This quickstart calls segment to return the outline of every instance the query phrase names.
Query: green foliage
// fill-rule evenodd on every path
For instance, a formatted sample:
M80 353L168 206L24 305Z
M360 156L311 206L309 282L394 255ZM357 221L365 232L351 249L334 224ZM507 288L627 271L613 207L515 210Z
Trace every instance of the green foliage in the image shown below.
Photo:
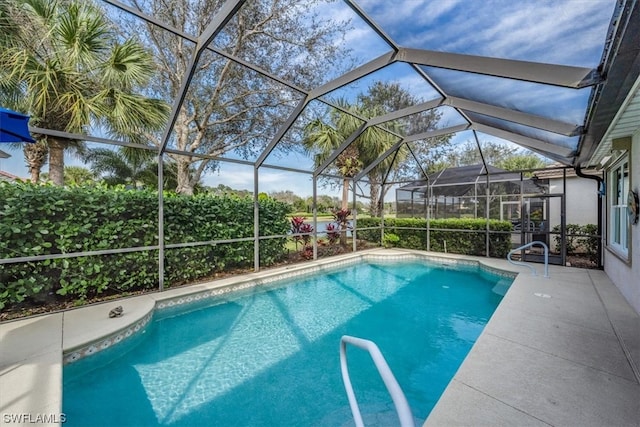
M0 259L19 257L150 246L158 245L158 194L151 191L129 191L122 187L108 188L98 185L62 188L50 185L12 184L0 183ZM56 299L56 295L73 298L86 299L108 292L117 293L157 288L158 284L158 252L153 249L118 254L52 259L35 262L0 265L0 308L25 301L40 302ZM164 228L166 244L253 237L254 224L253 215L254 207L252 198L220 197L203 194L191 197L166 193L164 197ZM219 271L252 265L254 256L253 241L189 247L167 248L165 254L165 283L169 286L205 277ZM267 196L259 199L260 229L263 236L287 234L289 227L287 217L290 207ZM260 241L260 256L263 265L271 265L284 255L285 238L273 238Z
M517 153L510 156L507 156L495 163L495 166L507 170L517 171L522 170L543 168L548 165L543 158L533 153L527 154L517 154Z
M388 248L397 246L399 241L400 241L400 237L398 235L391 233L385 233L383 241L384 247Z
M567 224L565 228L566 235L565 238L566 251L567 255L574 255L578 253L585 253L589 256L590 260L597 263L598 259L598 245L599 241L597 225L593 224L580 225L576 224ZM555 252L561 253L561 240L559 236L555 242ZM560 233L561 229L560 225L553 226L553 231Z
M2 14L3 26L0 41L0 67L2 78L0 97L12 101L9 106L18 107L31 115L33 124L44 128L82 133L88 125L98 125L114 136L122 136L133 142L140 142L148 132L158 130L165 125L170 106L159 98L153 99L145 97L138 89L147 86L157 70L152 54L134 38L124 39L105 12L93 2L76 0L55 1L47 0L31 0L27 2L15 1L3 2ZM83 146L79 141L53 136L34 134L35 138L49 147L49 179L60 186L64 183L64 149ZM25 157L35 179L44 163L45 156Z
M584 239L583 244L587 254L592 262L598 264L599 260L599 255L598 250L600 241L600 237L598 235L598 228L596 224L587 224L582 227L582 233L589 236Z
M444 253L446 244L446 252L471 255L484 255L486 251L485 235L486 225L486 219L435 219L430 221L430 250ZM426 219L410 218L385 219L385 245L387 235L392 234L398 237L398 241L394 243L396 247L425 250L427 249L427 223ZM505 257L510 249L510 234L504 233L490 233L490 257ZM357 238L372 241L380 241L380 229L357 230ZM489 231L502 232L512 230L512 224L508 221L489 220ZM380 218L358 218L357 228L380 227Z

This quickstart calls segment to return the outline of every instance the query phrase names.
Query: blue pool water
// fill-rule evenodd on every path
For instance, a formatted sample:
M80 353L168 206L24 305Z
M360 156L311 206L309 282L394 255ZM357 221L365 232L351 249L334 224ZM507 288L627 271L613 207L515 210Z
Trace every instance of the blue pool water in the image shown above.
M469 266L459 270L417 262L397 263L364 263L333 271L328 274L300 278L268 288L262 287L227 296L223 300L158 311L144 332L117 346L64 367L63 408L67 418L66 426L194 426L207 425L230 426L329 426L352 425L352 418L341 378L339 360L339 339L344 334L372 340L378 345L406 395L416 419L425 419L501 300L506 280ZM351 377L363 414L395 414L391 400L367 353L353 347L348 350Z

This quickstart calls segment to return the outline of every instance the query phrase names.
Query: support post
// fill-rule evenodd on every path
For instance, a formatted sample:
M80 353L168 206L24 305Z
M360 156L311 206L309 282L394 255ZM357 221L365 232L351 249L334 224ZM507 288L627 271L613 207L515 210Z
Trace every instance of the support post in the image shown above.
M486 180L485 203L486 230L485 251L485 255L487 258L490 257L490 196L490 181L489 172L487 168Z
M158 182L157 187L158 195L158 245L159 249L158 254L159 291L164 291L164 273L165 267L164 263L165 259L164 224L164 210L163 187L163 154L159 151L158 158Z
M352 214L353 218L352 237L352 251L355 253L357 250L357 237L356 233L357 223L357 207L356 184L356 180L352 181L353 185L353 197Z
M318 252L317 235L318 237L317 228L317 177L314 173L313 178L313 200L312 204L313 222L313 260L317 260L318 256Z
M430 230L431 208L432 190L432 186L427 180L427 204L426 215L427 229L426 231L427 241L426 243L427 251L430 251Z
M563 266L566 266L567 238L566 240L566 191L566 173L567 169L565 167L563 170L563 187L561 201L561 262Z
M254 169L254 189L253 193L254 215L254 271L257 272L260 270L259 247L259 237L260 233L259 226L259 200L258 196L259 188L259 173L257 165Z

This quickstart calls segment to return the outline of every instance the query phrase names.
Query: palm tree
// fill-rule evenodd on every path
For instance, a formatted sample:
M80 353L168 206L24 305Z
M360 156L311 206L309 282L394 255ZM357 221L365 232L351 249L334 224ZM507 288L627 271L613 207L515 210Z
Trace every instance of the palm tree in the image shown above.
M352 114L333 109L330 114L330 123L325 123L318 119L311 122L305 128L304 148L313 155L316 167L324 163L331 154L345 141L362 126L362 121L355 116L355 114L366 117L372 117L382 114L381 110L376 107L351 106L344 101L339 101L340 106ZM341 209L336 215L343 219L339 221L341 230L340 244L346 246L346 219L344 214L348 209L348 202L349 180L355 176L363 167L371 163L392 146L395 141L391 134L377 127L369 127L354 140L352 144L336 157L335 168L343 178ZM375 189L379 189L378 177L383 169L390 167L389 160L386 160L369 172L371 193L372 199L371 204L372 210L377 204L377 193Z
M83 167L79 166L65 166L64 173L65 179L65 183L68 184L77 186L91 183L95 183L95 177L93 173L89 170ZM48 181L48 173L45 172L40 175L43 180Z
M23 150L25 161L27 165L32 183L38 183L40 179L40 173L42 168L46 163L49 152L46 140L41 139L34 143L28 143L23 145Z
M159 129L166 121L168 106L163 101L147 98L136 92L147 83L154 72L153 57L133 38L120 42L116 32L102 11L90 2L75 0L5 0L0 7L0 62L0 91L5 99L20 100L22 110L32 115L31 123L38 127L82 134L92 122L119 136L142 135L148 131ZM36 140L46 142L49 153L49 177L55 184L64 185L64 150L82 142L59 137L35 135ZM27 158L33 177L42 165L37 162L38 157Z
M79 166L65 166L64 175L65 173L65 182L75 185L80 185L88 183L92 183L95 181L95 177L93 173L87 169L83 167Z
M357 129L360 124L354 124L343 114L337 110L333 110L331 116L331 120L332 124L326 124L322 120L317 119L309 123L305 128L305 137L303 141L303 146L307 152L313 155L315 167L320 166L328 157L351 133ZM356 146L353 143L349 148L341 153L336 160L336 164L339 173L343 178L342 209L348 209L348 201L349 179L355 175L361 168L362 164L358 159L358 154Z
M343 99L338 105L355 115L333 109L330 114L330 123L326 123L319 119L310 122L305 129L304 148L313 155L316 167L320 165L351 135L358 130L363 122L354 115L366 117L373 117L383 114L382 109L376 106L366 107L359 105L348 105ZM348 199L349 179L353 177L365 166L371 163L392 146L397 140L394 136L378 127L368 127L353 143L336 158L335 166L338 172L343 178L342 209L348 209ZM391 158L382 162L368 173L372 199L371 205L377 204L377 192L381 181L380 177L391 165ZM395 124L390 125L395 128Z
M121 146L115 150L103 148L89 150L82 158L91 165L90 169L95 176L100 177L107 185L130 185L135 187L158 188L158 168L157 157L154 151L148 151ZM176 162L166 160L163 164L163 189L175 189L178 183ZM193 187L197 191L202 190L199 182Z
M98 148L90 150L84 157L85 161L91 164L90 168L94 175L101 178L106 183L110 185L127 184L137 187L143 185L157 187L157 167L153 161L154 153L150 151L134 150L127 147L119 147L115 150L107 148Z

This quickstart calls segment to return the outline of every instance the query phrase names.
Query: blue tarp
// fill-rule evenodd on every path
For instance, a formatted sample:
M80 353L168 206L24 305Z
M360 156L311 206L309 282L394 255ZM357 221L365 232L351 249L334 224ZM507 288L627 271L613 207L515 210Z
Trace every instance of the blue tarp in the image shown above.
M0 143L9 142L29 142L34 143L35 141L30 135L28 127L29 116L11 110L0 108Z

